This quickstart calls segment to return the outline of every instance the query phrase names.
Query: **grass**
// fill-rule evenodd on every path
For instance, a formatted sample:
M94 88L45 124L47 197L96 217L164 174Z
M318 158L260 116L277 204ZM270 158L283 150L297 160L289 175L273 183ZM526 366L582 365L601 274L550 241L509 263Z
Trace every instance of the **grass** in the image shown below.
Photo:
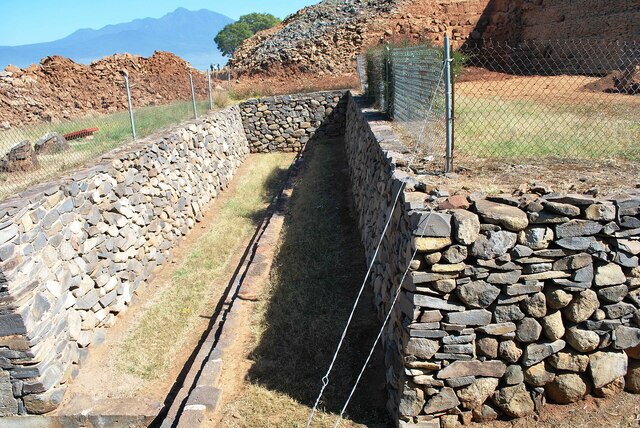
M90 139L82 139L69 141L69 150L59 153L38 155L39 168L31 172L4 173L0 174L0 199L6 198L34 184L54 178L72 169L93 161L100 156L121 145L132 141L132 137L128 110L110 114L93 116L59 123L39 124L0 132L0 153L6 153L15 144L28 139L32 144L48 132L56 132L63 134L83 129L96 127L100 130ZM138 138L143 138L165 127L193 118L193 106L191 101L181 101L170 104L145 107L135 109L134 116ZM208 101L197 101L197 108L199 115L208 111Z
M156 379L166 373L175 355L181 351L188 335L203 317L211 317L211 310L222 292L221 287L211 287L230 269L229 262L234 256L243 250L242 246L255 230L257 223L262 220L265 210L282 182L286 169L294 157L290 154L267 154L261 156L245 174L237 177L237 189L231 198L224 203L211 226L200 239L173 276L171 283L148 304L144 314L128 336L115 358L120 369L146 380Z
M486 158L531 157L595 158L610 157L620 157L624 159L640 159L638 144L640 140L640 117L627 107L619 105L599 103L591 104L574 102L508 99L497 96L472 96L456 93L455 149L460 156Z
M224 409L223 427L304 427L316 396L365 272L365 260L356 225L349 206L349 180L346 170L344 149L342 141L322 141L310 149L301 181L296 185L281 242L260 309L253 322L256 345L249 357L254 362L242 393ZM364 295L336 365L313 426L332 426L373 341L378 328L370 295ZM343 426L387 426L384 390L384 367L380 355L376 354L374 369L365 373L364 381L347 411L348 419Z

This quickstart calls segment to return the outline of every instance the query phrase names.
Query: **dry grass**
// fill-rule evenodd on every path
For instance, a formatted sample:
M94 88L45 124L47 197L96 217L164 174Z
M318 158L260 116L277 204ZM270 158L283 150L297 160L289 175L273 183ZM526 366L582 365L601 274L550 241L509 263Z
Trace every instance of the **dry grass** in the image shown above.
M229 262L255 229L257 222L261 221L265 210L280 185L285 171L293 158L291 154L268 154L262 156L251 171L239 180L236 193L222 206L212 226L201 238L182 266L176 271L169 286L156 295L153 301L148 302L144 313L125 341L116 356L120 369L144 379L154 379L166 372L175 354L182 351L182 347L191 328L200 321L202 316L211 316L209 308L214 307L213 296L220 294L210 286L229 268Z
M243 78L238 82L233 84L230 93L230 97L235 100L245 100L251 98L270 97L268 96L324 91L359 88L359 81L355 74L348 75L328 76L306 75L268 78Z
M218 108L222 108L226 107L229 103L230 101L228 92L223 90L217 90L213 91L212 96L213 105L217 107Z
M314 146L306 157L306 167L301 180L296 186L281 242L260 311L252 321L255 347L250 350L249 359L254 361L241 394L225 407L221 427L297 427L305 424L347 317L365 271L365 262L357 227L350 210L344 150L342 141L323 141ZM314 420L313 426L332 426L363 362L379 326L371 304L371 294L363 297L321 403L321 411ZM342 426L387 426L384 386L384 368L381 355L377 354L347 411L347 419Z

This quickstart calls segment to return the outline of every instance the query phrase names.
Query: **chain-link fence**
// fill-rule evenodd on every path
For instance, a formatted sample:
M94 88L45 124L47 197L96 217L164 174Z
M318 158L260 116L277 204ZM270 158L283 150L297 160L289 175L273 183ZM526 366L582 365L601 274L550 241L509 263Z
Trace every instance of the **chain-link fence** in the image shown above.
M640 44L636 42L623 43L588 40L568 40L559 42L541 41L514 44L486 42L452 53L452 119L454 160L518 158L531 161L558 157L579 159L610 157L626 159L640 159ZM419 142L423 159L441 160L445 146L444 85L443 49L424 46L412 47L377 47L367 53L367 70L368 94L379 108L388 114L407 138Z
M373 101L375 106L392 118L397 130L402 136L408 147L414 154L413 166L420 169L443 169L446 153L445 122L445 69L443 59L443 50L436 47L422 46L401 47L379 46L368 51L366 55L366 74L359 68L360 79L367 82L367 94Z
M455 82L454 92L455 120L455 154L458 159L473 158L536 158L541 157L586 158L614 157L636 159L640 157L640 43L626 42L615 42L582 39L557 41L531 41L514 44L488 42L464 48L465 68L460 79Z
M400 129L401 133L411 142L417 157L416 163L429 169L442 168L444 164L446 153L445 127L446 123L445 108L445 70L443 62L442 50L424 46L390 50L390 61L387 67L390 71L391 79L391 87L389 91L389 114Z
M148 76L138 73L125 79L124 73L113 74L113 85L109 97L117 102L98 113L99 109L85 108L79 100L74 103L78 110L72 112L62 109L43 121L41 116L36 117L30 116L25 112L24 117L14 110L11 120L0 120L0 200L13 196L32 185L56 178L75 168L90 164L102 155L121 145L147 136L164 128L205 113L212 108L226 104L227 91L216 90L216 80L212 78L211 93L207 75L193 70L191 79L187 72L172 76ZM31 101L25 99L25 94L13 96L11 90L3 93L9 104L22 105ZM93 102L99 103L104 94L97 89L85 96ZM161 95L164 91L157 88L158 84L171 85L171 99ZM128 91L131 95L132 111L128 109ZM0 118L6 117L12 112L6 111ZM126 84L128 79L129 91Z

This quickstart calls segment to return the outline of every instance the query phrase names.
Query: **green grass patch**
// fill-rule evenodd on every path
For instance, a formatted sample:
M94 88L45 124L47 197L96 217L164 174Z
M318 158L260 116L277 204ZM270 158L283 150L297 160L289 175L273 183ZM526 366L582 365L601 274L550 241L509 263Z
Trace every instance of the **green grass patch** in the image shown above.
M455 149L458 156L486 158L536 157L589 158L616 157L627 159L640 159L640 116L628 107L612 104L590 104L557 100L549 101L502 98L498 96L472 96L456 93Z
M200 238L183 263L174 273L171 283L146 305L144 313L115 356L118 368L146 380L155 379L166 373L176 353L180 352L189 333L202 317L209 317L222 292L222 286L215 288L211 287L233 268L228 264L234 255L241 251L263 217L266 209L282 183L287 169L293 158L292 154L266 154L253 161L251 169L241 176L237 176L238 183L235 193L220 209L207 232Z
M256 346L249 358L255 362L249 373L247 385L242 396L225 408L225 416L222 426L239 427L304 427L321 385L321 380L331 359L366 269L364 256L356 223L350 208L349 181L346 169L343 141L321 141L306 155L306 168L294 192L283 235L260 312L254 321ZM372 305L371 294L366 294L362 300L336 365L313 426L332 426L364 361L379 327ZM384 366L379 357L367 374L348 410L348 419L343 426L387 426L384 385Z

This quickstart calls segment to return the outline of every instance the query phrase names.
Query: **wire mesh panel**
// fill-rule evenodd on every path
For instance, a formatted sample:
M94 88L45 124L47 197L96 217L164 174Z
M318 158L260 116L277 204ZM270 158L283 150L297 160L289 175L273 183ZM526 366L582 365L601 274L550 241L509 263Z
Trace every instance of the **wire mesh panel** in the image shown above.
M367 82L366 65L366 61L363 55L356 55L356 62L357 72L360 84L361 90L363 93L367 93Z
M455 154L457 159L498 158L539 158L543 157L582 158L616 157L640 160L640 44L631 42L621 43L582 39L578 40L524 42L516 44L485 42L465 50L466 64L461 77L455 84Z
M391 77L390 115L401 130L405 138L410 139L418 153L418 161L424 165L429 162L435 162L430 169L436 167L441 168L444 162L446 141L445 134L445 96L444 91L445 81L442 49L425 46L409 47L391 49L390 73Z
M388 112L388 106L385 97L389 87L389 83L387 73L385 73L385 67L388 62L388 58L384 47L376 47L368 51L366 55L367 96L373 100L375 106L384 112Z
M127 94L124 77L115 75L118 104L111 113L77 115L69 114L61 120L42 121L8 126L0 126L0 200L10 197L31 186L63 175L73 169L92 162L102 155L119 146L134 141L129 112L127 108ZM169 102L161 98L149 105L148 94L153 91L154 80L143 75L130 78L130 88L132 93L133 113L137 137L142 138L169 126L194 117L194 105L191 95L190 81L182 76L167 76L167 80L173 81L177 100ZM194 81L194 91L196 95L196 107L200 116L209 110L208 90L206 79L199 75ZM146 96L146 106L137 105L138 96ZM15 103L23 102L16 98Z

